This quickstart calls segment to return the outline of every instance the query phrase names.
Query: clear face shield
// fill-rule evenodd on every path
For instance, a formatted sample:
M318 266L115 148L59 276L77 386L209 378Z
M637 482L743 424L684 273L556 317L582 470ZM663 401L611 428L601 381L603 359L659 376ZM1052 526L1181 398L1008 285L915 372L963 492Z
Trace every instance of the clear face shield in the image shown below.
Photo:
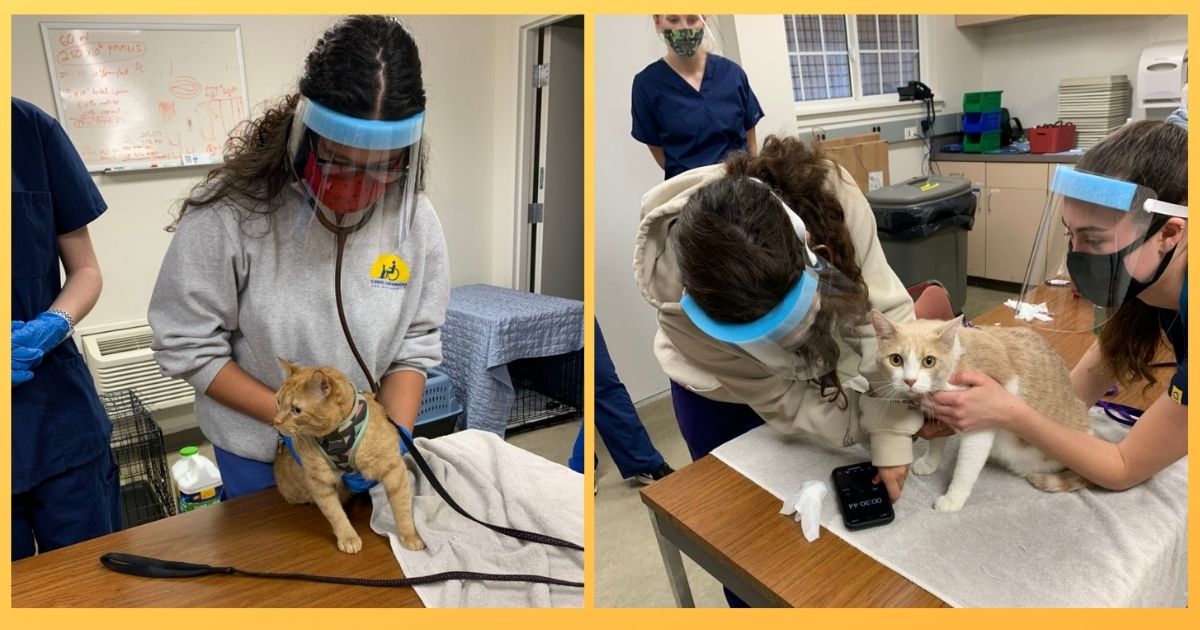
M795 285L790 288L778 305L757 319L749 322L733 323L713 319L686 291L681 301L681 307L691 322L710 337L739 347L766 365L781 368L794 368L797 354L804 354L810 361L811 377L819 376L837 368L821 360L836 344L831 334L835 319L850 317L857 325L866 321L865 301L854 283L824 258L808 247L805 228L801 219L780 199L780 207L790 220L796 235L805 246L805 267ZM831 348L817 348L826 345Z
M288 148L296 184L315 212L308 219L316 220L332 232L345 235L367 229L370 238L377 240L380 251L397 253L406 239L415 210L424 118L423 112L402 120L390 121L359 119L339 113L302 96L296 107ZM309 221L305 221L300 228L307 229Z
M1130 182L1077 170L1069 166L1059 166L1056 170L1016 309L1016 317L1031 327L1053 332L1084 332L1098 329L1120 305L1134 297L1158 278L1171 258L1164 258L1152 247L1142 247L1172 217L1187 218L1187 207L1159 201L1153 190ZM1075 293L1095 305L1096 309L1071 308ZM1137 269L1144 276L1149 268L1157 269L1148 280L1139 280L1130 273Z

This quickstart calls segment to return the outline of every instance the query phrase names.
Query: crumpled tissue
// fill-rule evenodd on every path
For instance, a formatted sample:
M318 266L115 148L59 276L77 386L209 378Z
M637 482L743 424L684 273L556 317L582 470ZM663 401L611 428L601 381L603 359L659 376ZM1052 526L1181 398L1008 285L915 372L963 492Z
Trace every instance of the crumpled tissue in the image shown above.
M780 514L787 515L794 515L795 520L801 523L803 535L810 543L819 537L822 503L828 492L828 488L824 482L815 480L805 481L801 487L800 491L788 499L784 500Z
M1019 302L1015 300L1010 299L1005 301L1005 305L1016 311L1016 318L1023 321L1029 321L1036 319L1043 321L1052 321L1053 318L1046 307L1045 303L1035 304Z

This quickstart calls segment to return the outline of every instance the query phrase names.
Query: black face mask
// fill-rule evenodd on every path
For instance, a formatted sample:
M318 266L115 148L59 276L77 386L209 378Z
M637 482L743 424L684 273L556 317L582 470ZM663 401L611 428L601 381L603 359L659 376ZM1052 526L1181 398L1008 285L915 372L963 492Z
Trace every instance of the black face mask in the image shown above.
M1173 258L1175 247L1167 253L1151 278L1144 282L1132 277L1128 272L1124 263L1126 257L1135 248L1145 244L1144 240L1140 243L1134 243L1112 254L1094 254L1070 251L1067 256L1067 267L1072 281L1081 295L1096 305L1108 308L1114 308L1134 298L1160 278ZM1167 217L1155 218L1146 235L1147 240L1165 225Z

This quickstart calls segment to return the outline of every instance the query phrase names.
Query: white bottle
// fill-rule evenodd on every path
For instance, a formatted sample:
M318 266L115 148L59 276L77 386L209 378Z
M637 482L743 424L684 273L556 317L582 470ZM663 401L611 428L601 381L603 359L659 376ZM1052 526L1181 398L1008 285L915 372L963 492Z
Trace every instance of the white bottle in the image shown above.
M201 507L212 505L220 501L222 482L218 468L212 461L199 453L199 449L193 445L180 450L181 458L171 467L172 476L178 489L178 507L180 513L191 511Z

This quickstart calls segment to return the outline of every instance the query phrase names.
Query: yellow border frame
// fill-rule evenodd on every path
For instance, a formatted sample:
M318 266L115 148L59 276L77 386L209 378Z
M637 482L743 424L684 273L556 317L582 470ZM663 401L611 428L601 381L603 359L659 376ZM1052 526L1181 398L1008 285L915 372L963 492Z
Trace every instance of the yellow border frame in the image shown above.
M915 610L693 611L631 609L606 609L563 611L508 610L504 611L432 610L409 614L391 611L345 610L280 611L215 609L202 611L132 610L11 610L11 570L2 571L4 621L40 626L47 623L122 628L175 624L192 625L232 623L235 628L250 624L285 624L289 627L326 627L339 623L420 624L434 627L523 628L538 627L605 628L621 624L725 628L748 624L800 624L807 627L872 625L876 627L926 627L931 623L1003 628L1032 624L1044 625L1085 624L1089 627L1130 627L1147 623L1159 627L1197 627L1197 614L1190 610L971 610L944 612ZM337 5L269 0L210 0L202 4L139 0L111 0L102 4L69 0L48 6L44 1L12 0L6 4L10 15L19 14L328 14L335 8L353 12L413 14L585 14L585 33L589 44L585 56L585 318L592 320L595 302L594 250L594 67L596 54L603 54L605 42L594 42L594 15L682 11L710 13L783 13L787 12L876 13L883 11L930 13L992 13L1001 8L1020 13L1097 14L1194 14L1197 2L1153 1L1136 3L1061 1L1051 3L1020 0L997 6L979 4L978 9L965 9L962 1L913 0L908 2L804 0L774 1L694 0L690 2L652 2L624 0L540 0L415 2L408 0L351 0ZM592 326L586 325L586 451L594 453ZM11 92L11 18L0 24L0 66L4 93ZM594 544L593 503L589 498L585 508L587 550L584 570L592 577L597 560ZM7 168L0 176L0 199L10 199L11 173ZM10 120L0 120L0 145L10 147ZM0 408L11 410L10 385L0 385ZM2 500L3 529L10 528L11 501ZM595 603L594 581L590 577L584 600L589 608ZM4 278L11 278L11 258L5 255L0 263ZM11 484L11 468L0 465L0 483ZM593 458L586 458L587 488L594 480ZM6 243L12 234L8 216L0 224ZM3 436L11 433L11 412L3 414ZM1189 514L1190 544L1195 536L1195 521ZM619 563L619 551L608 559ZM1189 41L1196 27L1189 23ZM1188 447L1197 445L1193 434Z

